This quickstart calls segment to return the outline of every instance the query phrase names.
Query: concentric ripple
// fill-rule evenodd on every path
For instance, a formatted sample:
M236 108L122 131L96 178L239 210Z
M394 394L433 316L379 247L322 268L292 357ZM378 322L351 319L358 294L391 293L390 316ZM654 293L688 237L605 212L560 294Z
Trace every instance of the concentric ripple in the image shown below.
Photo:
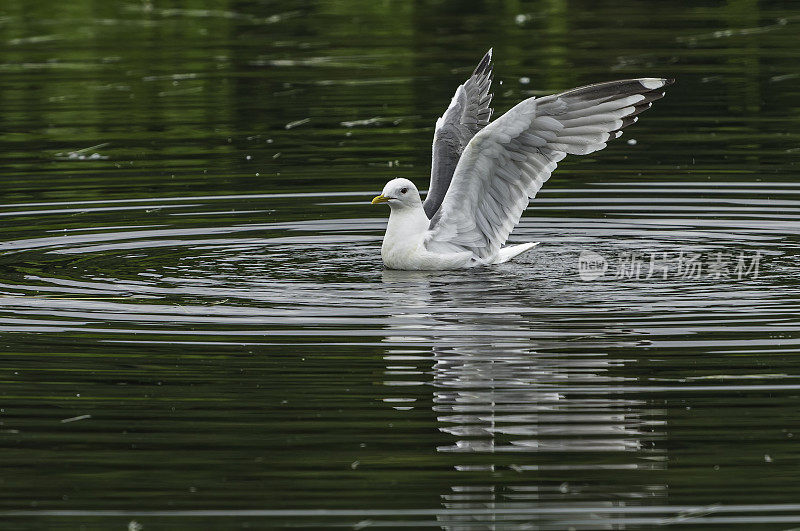
M291 506L292 496L319 507L326 502L311 486L333 484L340 473L328 457L311 463L314 478L298 473L297 460L275 461L288 443L296 456L332 452L344 469L368 478L377 473L424 482L426 466L440 470L441 511L434 515L441 526L483 525L482 507L492 506L492 519L528 519L526 509L543 504L562 507L566 513L542 517L544 527L584 521L568 508L586 508L606 499L604 522L645 523L635 508L669 506L671 485L686 475L719 469L719 479L705 478L705 484L734 498L746 485L722 470L743 458L712 454L696 442L710 432L719 446L745 436L764 451L751 457L754 466L767 467L790 452L791 429L782 416L797 406L800 377L792 362L800 347L796 284L786 276L797 267L798 221L791 215L800 187L776 183L757 188L727 186L688 193L685 183L645 183L621 188L611 183L581 189L551 188L534 202L511 239L543 244L514 263L466 272L401 272L382 269L378 252L385 219L347 216L352 212L370 213L365 194L309 195L214 196L92 204L4 205L2 211L46 227L48 218L69 211L107 217L110 208L130 209L126 224L90 226L62 231L27 229L1 243L0 334L40 354L17 356L21 369L6 379L19 407L46 400L64 409L62 423L75 416L75 433L86 437L94 424L119 425L94 452L111 444L143 444L150 463L177 444L216 464L210 437L230 438L239 453L292 474L294 483L274 495ZM673 267L651 272L650 257L674 261L682 253L709 267L720 252L731 269L742 255L750 271L681 273ZM21 443L29 432L49 432L52 414L5 423ZM607 273L593 280L582 279L579 262L587 250L607 259ZM308 205L302 220L279 214L298 201ZM362 491L347 489L339 495L355 508ZM760 415L749 423L739 417L761 403ZM298 511L281 517L309 523L309 513ZM404 454L416 463L387 465ZM130 401L131 385L138 389L141 405ZM357 434L348 432L353 423L365 425ZM147 403L166 414L145 413ZM640 270L619 268L636 261ZM161 444L146 434L162 433ZM267 482L266 468L256 475Z
M0 503L2 529L318 528L629 529L674 525L746 529L800 526L797 443L800 405L800 271L799 84L796 8L776 2L733 2L675 5L668 2L302 2L41 2L5 2L0 8ZM524 99L615 78L675 77L665 98L605 150L585 157L567 157L526 212L511 242L541 241L535 250L503 266L453 272L384 271L378 253L388 213L368 201L390 178L405 177L425 188L434 121L488 47L495 52L494 116Z

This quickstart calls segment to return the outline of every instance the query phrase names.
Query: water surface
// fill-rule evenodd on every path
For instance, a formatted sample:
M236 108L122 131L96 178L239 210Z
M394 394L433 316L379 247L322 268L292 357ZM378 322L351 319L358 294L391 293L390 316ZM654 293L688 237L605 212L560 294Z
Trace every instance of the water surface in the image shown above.
M96 3L78 2L11 3L0 8L0 412L0 514L7 529L293 526L400 526L469 529L637 528L658 525L789 528L800 523L798 451L800 398L798 277L800 218L797 13L771 2L731 1L686 8L662 2L624 2L613 6L558 1L493 3L324 2ZM543 242L516 262L465 272L397 272L382 269L379 252L387 212L368 203L390 177L408 177L425 189L433 122L489 45L496 50L495 110L502 112L522 98L612 78L672 75L679 81L621 140L593 156L567 158L528 210L510 240ZM589 251L609 263L603 277L584 281L577 267Z

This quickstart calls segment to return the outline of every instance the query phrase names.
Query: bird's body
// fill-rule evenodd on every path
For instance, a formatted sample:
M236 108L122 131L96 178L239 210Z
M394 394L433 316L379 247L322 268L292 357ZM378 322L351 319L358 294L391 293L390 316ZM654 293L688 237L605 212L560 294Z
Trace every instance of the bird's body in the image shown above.
M637 115L664 95L662 88L672 80L649 78L615 81L578 88L556 95L524 100L490 124L491 49L467 81L458 88L446 112L437 122L434 136L431 184L424 204L413 182L406 179L395 179L386 184L381 195L373 199L373 203L389 203L391 211L381 253L385 266L392 269L417 270L457 269L502 263L534 247L536 242L502 247L527 206L560 161L568 154L587 154L604 148L608 139L620 137L622 128L638 120Z
M424 240L430 221L425 214L420 200L417 208L396 209L391 212L384 239L381 249L381 256L386 267L393 269L408 270L453 269L467 267L473 253L466 252L442 254L431 252L426 249Z
M419 194L411 181L404 179L396 179L387 184L383 194L379 197L388 198L408 196L407 205L403 205L398 201L397 206L392 208L381 250L381 255L386 268L402 270L436 270L459 269L504 262L533 247L538 243L529 243L504 247L494 256L487 260L480 259L472 251L440 252L431 252L426 245L430 222L424 210ZM397 193L404 189L406 193ZM394 199L389 199L390 204Z

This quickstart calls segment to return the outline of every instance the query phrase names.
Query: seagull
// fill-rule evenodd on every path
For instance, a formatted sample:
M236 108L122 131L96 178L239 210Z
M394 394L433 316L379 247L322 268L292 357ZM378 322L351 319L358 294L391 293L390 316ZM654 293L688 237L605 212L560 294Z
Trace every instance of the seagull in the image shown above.
M639 120L637 115L653 106L652 102L665 96L664 87L673 83L674 79L654 78L627 79L594 84L539 98L533 97L524 100L490 123L492 113L490 89L493 75L492 52L490 48L467 81L458 87L446 111L436 122L432 150L432 165L429 189L424 203L414 183L407 179L397 178L388 182L371 204L389 204L390 214L380 253L386 268L402 270L449 270L504 263L536 246L538 242L504 246L512 230L518 223L523 212L566 154L585 155L605 148L609 140L621 136L621 129Z

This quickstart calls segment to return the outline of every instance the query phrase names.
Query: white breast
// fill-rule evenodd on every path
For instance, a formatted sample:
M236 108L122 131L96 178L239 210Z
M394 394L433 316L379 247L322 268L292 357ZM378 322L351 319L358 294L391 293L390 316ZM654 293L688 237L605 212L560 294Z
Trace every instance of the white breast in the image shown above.
M458 269L474 265L472 253L441 254L429 252L424 245L424 239L430 223L421 206L417 208L393 209L390 215L388 224L381 250L382 259L386 267L393 269L408 270L431 270Z
M423 238L428 226L428 221L422 209L404 208L393 208L390 214L389 220L381 251L384 264L388 267L394 269L417 269L412 265L419 260L420 254L424 251L423 244Z

